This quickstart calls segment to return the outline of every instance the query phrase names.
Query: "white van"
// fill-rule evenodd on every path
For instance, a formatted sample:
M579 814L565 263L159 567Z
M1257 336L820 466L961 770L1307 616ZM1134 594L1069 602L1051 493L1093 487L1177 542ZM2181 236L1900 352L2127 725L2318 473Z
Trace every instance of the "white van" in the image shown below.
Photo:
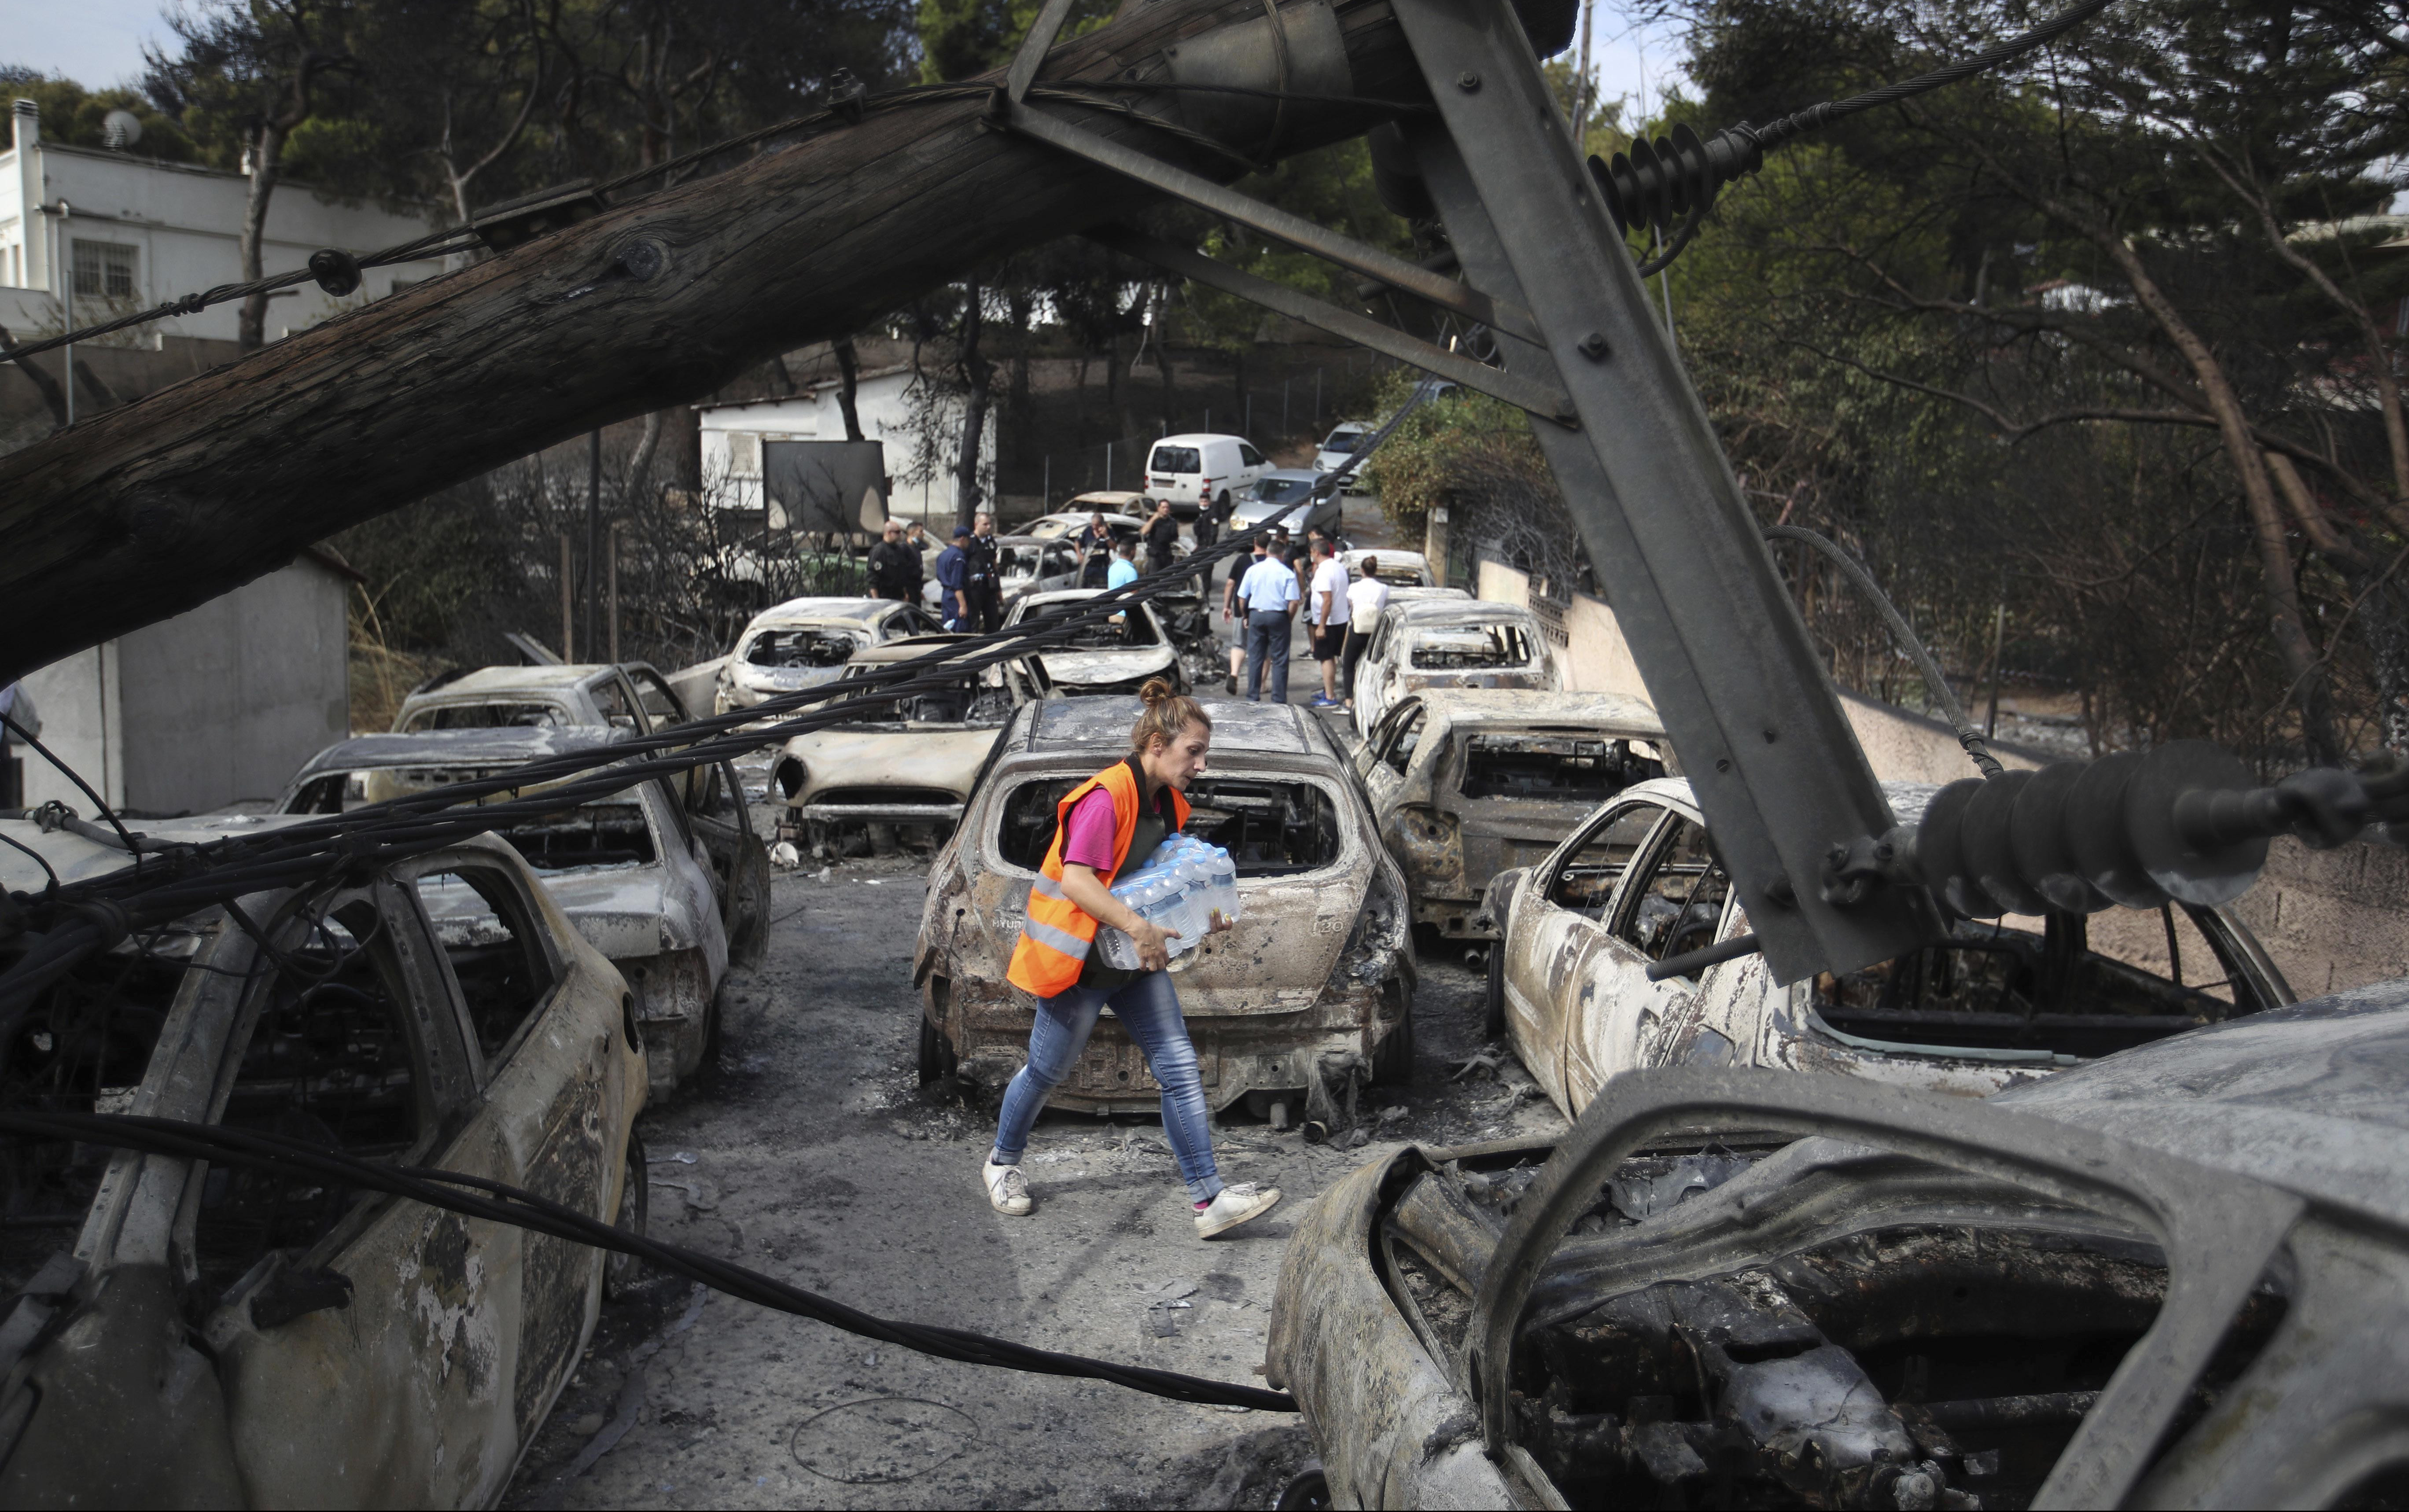
M1143 481L1148 510L1159 500L1170 500L1175 517L1193 520L1202 503L1227 504L1245 496L1272 465L1253 445L1238 436L1214 434L1187 434L1166 437L1154 443Z

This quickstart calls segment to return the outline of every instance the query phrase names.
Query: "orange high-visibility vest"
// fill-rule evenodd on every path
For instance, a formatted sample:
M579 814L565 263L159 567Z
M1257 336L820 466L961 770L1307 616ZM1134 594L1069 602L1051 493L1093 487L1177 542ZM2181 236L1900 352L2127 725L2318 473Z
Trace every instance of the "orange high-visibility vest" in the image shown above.
M1024 927L1006 973L1010 982L1040 999L1057 996L1076 984L1100 923L1075 904L1061 892L1062 851L1069 815L1075 804L1101 786L1111 795L1115 817L1113 866L1099 876L1108 887L1126 862L1144 797L1133 762L1125 758L1077 785L1059 803L1056 831L1029 897ZM1173 828L1185 828L1190 808L1183 795L1172 789Z

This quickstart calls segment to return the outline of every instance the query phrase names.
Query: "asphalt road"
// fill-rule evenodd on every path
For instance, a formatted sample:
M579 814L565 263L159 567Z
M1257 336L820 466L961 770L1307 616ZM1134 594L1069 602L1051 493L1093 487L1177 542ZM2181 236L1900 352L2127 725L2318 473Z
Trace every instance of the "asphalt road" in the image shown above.
M988 1332L1061 1350L1254 1384L1291 1215L1353 1165L1404 1140L1436 1145L1561 1127L1552 1109L1515 1065L1450 1078L1480 1046L1480 977L1451 952L1421 960L1416 1076L1409 1087L1370 1092L1376 1142L1354 1150L1313 1145L1236 1114L1216 1132L1224 1176L1279 1185L1284 1206L1219 1242L1197 1241L1159 1120L1047 1114L1030 1149L1035 1215L1007 1219L988 1208L977 1179L994 1109L923 1093L915 1075L917 1005L907 976L925 862L899 857L777 876L769 959L731 982L721 1055L688 1089L644 1116L654 1233L734 1260L876 1314ZM967 1366L922 1357L659 1278L606 1305L595 1342L505 1497L511 1506L1262 1506L1311 1449L1295 1418L1188 1406L1099 1384Z

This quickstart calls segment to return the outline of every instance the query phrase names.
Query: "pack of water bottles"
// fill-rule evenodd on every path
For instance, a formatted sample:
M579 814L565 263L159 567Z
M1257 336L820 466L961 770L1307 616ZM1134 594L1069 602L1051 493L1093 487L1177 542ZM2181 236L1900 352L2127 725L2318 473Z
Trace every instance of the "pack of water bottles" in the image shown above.
M1217 922L1234 922L1240 914L1234 861L1226 851L1182 833L1173 833L1134 870L1113 885L1111 893L1142 917L1178 937L1165 941L1175 959L1200 944ZM1130 935L1111 926L1100 926L1095 943L1105 965L1127 971L1140 966L1135 943Z

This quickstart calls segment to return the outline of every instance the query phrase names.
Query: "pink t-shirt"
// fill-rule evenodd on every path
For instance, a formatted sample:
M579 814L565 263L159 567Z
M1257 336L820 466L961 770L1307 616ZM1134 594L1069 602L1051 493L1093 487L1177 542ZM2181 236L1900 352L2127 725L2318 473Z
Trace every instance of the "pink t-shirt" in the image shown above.
M1062 856L1063 863L1083 865L1101 872L1110 872L1115 865L1116 815L1111 792L1100 787L1080 799L1072 809L1067 823Z

